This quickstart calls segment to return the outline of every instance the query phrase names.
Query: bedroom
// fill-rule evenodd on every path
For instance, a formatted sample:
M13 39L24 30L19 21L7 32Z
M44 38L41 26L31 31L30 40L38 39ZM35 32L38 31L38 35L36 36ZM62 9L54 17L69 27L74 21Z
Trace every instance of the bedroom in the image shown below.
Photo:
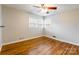
M51 4L47 5L43 4L3 4L1 5L0 6L0 19L1 17L0 22L0 42L1 52L0 54L3 55L18 55L18 54L22 55L22 54L26 55L30 54L30 55L34 54L32 55L58 55L67 54L72 55L76 54L79 55L79 4ZM53 5L53 8L46 9L49 7L52 7ZM65 46L65 50L64 48Z

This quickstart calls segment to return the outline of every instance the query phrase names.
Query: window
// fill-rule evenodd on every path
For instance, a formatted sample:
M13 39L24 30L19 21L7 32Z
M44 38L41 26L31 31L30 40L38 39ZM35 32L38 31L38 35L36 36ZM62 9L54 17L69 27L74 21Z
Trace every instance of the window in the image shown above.
M45 19L44 22L44 28L47 28L51 26L51 20L49 19Z
M42 17L30 16L29 23L29 27L38 28L47 28L51 26L51 21L52 20L48 19L43 20Z
M29 20L29 27L33 27L38 28L38 27L42 28L43 26L43 22L42 18L38 17L33 16L35 17L31 16Z

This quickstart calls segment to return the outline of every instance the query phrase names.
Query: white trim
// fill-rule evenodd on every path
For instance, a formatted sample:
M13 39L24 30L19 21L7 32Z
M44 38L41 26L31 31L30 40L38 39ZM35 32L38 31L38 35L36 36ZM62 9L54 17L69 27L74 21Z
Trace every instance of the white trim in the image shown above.
M0 48L0 53L1 51L1 46Z
M60 39L52 37L53 36L42 35L45 36L49 38L55 39L59 41L65 42L71 44L73 44L79 46L79 44L77 43L72 42ZM43 36L38 36L36 37L28 38L17 41L6 43L2 44L2 45L6 45L19 42L27 40L30 40L36 38L41 37ZM0 49L1 51L1 47Z
M0 3L0 27L2 24L2 5ZM0 50L1 52L2 44L2 28L0 28Z
M52 37L53 36L46 36L46 37L58 40L59 41L65 42L71 44L73 44L79 46L79 44L77 43L64 40Z
M3 43L2 46L5 45L6 45L19 42L27 40L30 40L36 38L41 37L43 36L36 36L38 37L33 37L20 40L7 43Z

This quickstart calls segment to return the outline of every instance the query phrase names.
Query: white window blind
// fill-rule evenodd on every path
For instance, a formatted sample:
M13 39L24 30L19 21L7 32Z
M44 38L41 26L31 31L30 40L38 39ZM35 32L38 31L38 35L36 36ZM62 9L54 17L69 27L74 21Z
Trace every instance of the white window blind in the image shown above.
M43 20L41 16L41 18L39 17L30 16L29 21L29 27L42 28L46 28L51 27L51 21L52 20L48 19Z
M30 16L29 21L29 27L35 27L36 28L41 27L42 29L43 25L43 21L42 18Z

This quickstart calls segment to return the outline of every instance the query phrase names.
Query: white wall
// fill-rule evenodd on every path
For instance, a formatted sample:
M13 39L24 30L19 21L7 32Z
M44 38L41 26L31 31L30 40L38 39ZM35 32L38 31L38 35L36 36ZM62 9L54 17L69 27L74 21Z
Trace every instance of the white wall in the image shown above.
M0 49L1 51L2 41L2 28L0 27L0 45ZM0 25L1 26L2 25L2 21L1 12L1 4L0 7Z
M34 29L29 27L29 18L31 14L32 16L32 14L27 13L23 11L15 9L10 7L2 6L2 8L3 12L2 10L3 15L2 13L3 19L3 24L5 27L3 30L2 34L3 40L3 44L5 44L17 41L30 38L36 37L40 35L41 35L40 29L38 28L35 29L34 27ZM35 16L33 15L37 20L37 17L40 18L37 16Z
M52 37L54 35L55 35L57 39L62 39L60 40L74 43L79 44L79 10L73 10L75 11L66 12L52 16L46 18L50 20L51 20L52 24L51 23L52 27L48 28L46 28L46 35Z
M2 28L0 27L0 49L1 51L2 41L2 34L1 31L2 33ZM1 12L1 4L0 6L0 26L2 25L2 21Z

